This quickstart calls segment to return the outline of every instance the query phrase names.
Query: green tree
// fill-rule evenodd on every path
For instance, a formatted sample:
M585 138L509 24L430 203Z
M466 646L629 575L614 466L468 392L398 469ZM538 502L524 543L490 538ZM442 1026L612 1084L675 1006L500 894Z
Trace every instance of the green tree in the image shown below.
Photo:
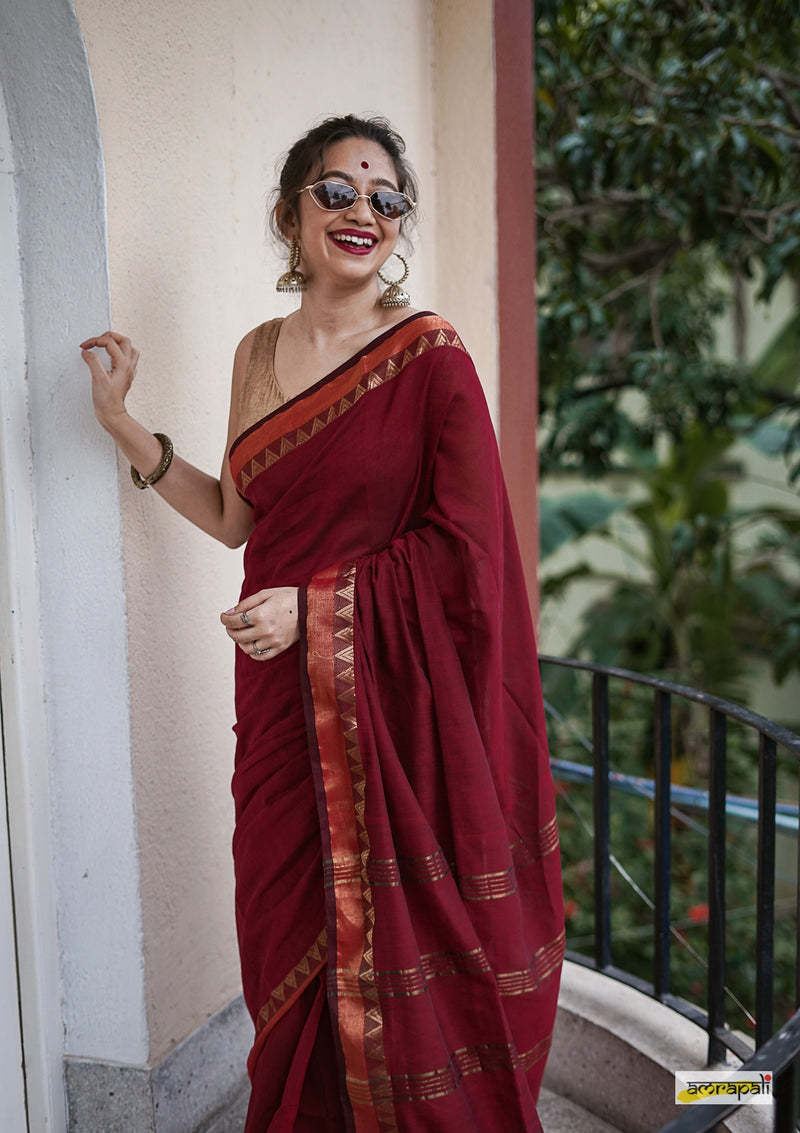
M795 69L800 37L798 5L780 0L590 0L584 3L541 0L536 4L537 162L540 271L539 278L543 472L572 467L594 477L611 467L625 450L650 451L660 436L680 442L695 422L708 431L787 408L796 414L796 356L760 386L742 358L731 364L715 354L714 325L729 303L738 299L744 279L758 279L760 299L768 301L782 278L800 278L800 81ZM787 448L795 448L799 431L787 431Z
M571 648L608 663L661 672L726 695L744 696L743 678L754 653L771 660L776 681L800 665L800 591L796 575L798 544L796 516L774 509L737 510L729 488L742 475L730 458L737 438L765 443L790 458L790 479L800 476L800 315L790 320L756 362L722 359L716 349L715 327L729 304L740 304L744 280L757 279L759 300L767 303L781 279L800 279L800 79L794 71L800 40L800 12L796 4L742 0L592 0L582 3L540 1L537 7L537 62L540 372L542 394L543 544L597 527L619 542L621 532L630 532L629 559L637 565L628 577L607 577L608 589L585 617ZM594 479L614 468L630 471L632 504L608 528L609 504L585 494L553 504L546 499L548 472L572 470ZM544 583L543 597L561 594L578 578L600 574L586 563Z

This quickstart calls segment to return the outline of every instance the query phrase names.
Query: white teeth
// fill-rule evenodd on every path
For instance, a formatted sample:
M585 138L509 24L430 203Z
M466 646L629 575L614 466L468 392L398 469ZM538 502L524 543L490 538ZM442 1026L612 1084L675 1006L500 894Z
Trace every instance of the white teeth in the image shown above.
M367 237L357 237L344 234L335 234L334 239L340 242L347 242L359 246L370 246L375 242L374 239Z

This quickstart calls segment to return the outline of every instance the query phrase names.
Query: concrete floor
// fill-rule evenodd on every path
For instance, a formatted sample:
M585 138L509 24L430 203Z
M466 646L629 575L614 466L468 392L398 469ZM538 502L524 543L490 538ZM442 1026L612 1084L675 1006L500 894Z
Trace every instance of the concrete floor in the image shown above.
M538 1108L545 1133L618 1133L613 1127L573 1103L544 1089L541 1094ZM195 1131L195 1133L242 1133L247 1107L248 1092L245 1087L229 1106L210 1123Z
M542 1090L539 1099L538 1110L545 1133L618 1133L616 1128L570 1101L546 1090Z
M245 1080L240 1090L231 1100L227 1106L212 1119L196 1129L193 1133L243 1133L249 1096L249 1083Z

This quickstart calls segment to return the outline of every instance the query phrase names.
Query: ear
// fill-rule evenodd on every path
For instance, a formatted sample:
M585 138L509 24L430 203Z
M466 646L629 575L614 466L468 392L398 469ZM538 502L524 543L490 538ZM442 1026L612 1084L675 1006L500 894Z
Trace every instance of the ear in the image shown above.
M290 241L299 236L299 226L296 215L295 210L286 205L285 201L282 199L277 202L275 209L275 218L278 229L285 238Z

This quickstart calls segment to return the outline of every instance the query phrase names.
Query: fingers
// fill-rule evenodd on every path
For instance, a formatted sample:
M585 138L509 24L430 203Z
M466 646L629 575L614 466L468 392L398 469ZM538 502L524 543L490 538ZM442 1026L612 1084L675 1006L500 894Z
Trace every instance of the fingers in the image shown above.
M105 349L109 356L112 364L111 368L112 372L127 361L135 371L139 358L139 352L132 344L130 339L123 335L112 331L109 331L101 335L87 339L80 344L83 358L94 372L96 367L92 365L92 359L96 360L99 366L103 365L91 351L95 349Z
M112 331L108 331L98 336L93 337L86 340L79 345L82 350L87 350L95 348L119 348L122 352L130 354L131 344L130 339L123 335Z
M249 656L256 660L268 660L290 647L299 637L299 622L297 612L297 589L288 587L261 591L248 596L234 607L219 616L229 637Z
M87 365L93 377L99 379L108 376L108 372L105 368L101 359L96 355L87 349L82 349L82 358Z
M262 590L246 597L240 600L235 609L236 614L240 615L244 612L248 612L271 601L276 591L271 590Z
M250 621L249 612L271 599L271 591L260 591L248 596L243 599L234 607L219 616L222 624L231 629L240 629ZM241 616L245 613L249 614L246 619Z

